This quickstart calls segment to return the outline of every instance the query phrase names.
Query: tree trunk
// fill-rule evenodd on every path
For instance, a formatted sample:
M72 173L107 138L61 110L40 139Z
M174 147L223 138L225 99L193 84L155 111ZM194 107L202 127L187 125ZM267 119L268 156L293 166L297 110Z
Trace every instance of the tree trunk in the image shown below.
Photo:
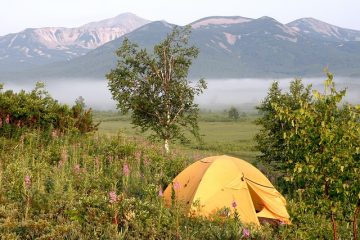
M334 240L337 240L337 231L336 224L333 211L331 211L331 220L333 227L333 232Z
M358 240L358 224L357 226L358 221L357 219L359 212L360 204L360 200L359 198L357 205L355 209L353 221L353 234L354 240Z
M164 147L165 151L167 154L170 153L169 143L169 139L165 139L164 142Z
M170 121L170 105L168 102L167 106L166 125L165 127L166 131L167 134L165 135L164 144L165 151L167 154L170 153L169 144L169 137L168 133L169 135Z

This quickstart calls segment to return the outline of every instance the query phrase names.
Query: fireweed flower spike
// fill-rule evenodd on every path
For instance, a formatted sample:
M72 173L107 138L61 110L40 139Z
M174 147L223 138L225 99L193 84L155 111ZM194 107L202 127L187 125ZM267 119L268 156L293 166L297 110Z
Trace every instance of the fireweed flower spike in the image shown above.
M248 229L244 228L243 231L243 237L247 238L250 237L250 231Z
M109 200L110 204L113 204L117 202L117 195L115 191L110 191L109 194Z
M28 189L30 188L31 184L31 179L29 175L26 175L24 178L25 187Z
M74 172L77 174L79 174L81 171L80 165L78 164L77 163L74 167Z
M123 167L123 173L127 178L129 176L130 172L130 171L129 167L127 163L125 163Z
M173 183L173 187L175 191L179 190L180 188L181 187L179 182L177 181Z
M163 197L163 190L161 186L160 185L158 195L159 197Z

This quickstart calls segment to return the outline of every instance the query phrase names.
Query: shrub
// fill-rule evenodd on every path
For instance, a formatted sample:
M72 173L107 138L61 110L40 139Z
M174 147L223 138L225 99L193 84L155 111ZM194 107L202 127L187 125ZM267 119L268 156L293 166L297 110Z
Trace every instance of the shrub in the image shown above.
M360 120L359 107L341 103L346 91L336 91L332 74L327 73L328 78L325 82L324 94L314 90L310 95L311 86L306 87L298 80L291 83L290 88L290 93L282 93L277 84L273 84L266 99L258 109L264 114L258 122L263 128L257 136L258 148L262 153L260 159L270 162L275 169L282 172L290 193L295 197L300 193L308 212L314 209L332 223L335 240L339 231L337 224L340 222L354 225L354 238L356 238L357 215L360 205L360 174L359 170L360 160Z
M47 91L44 90L44 83L37 83L35 89L29 92L22 90L20 92L16 93L11 90L3 91L0 85L0 135L9 137L22 135L26 129L38 129L46 133L56 135L71 132L86 133L97 129L97 124L93 124L92 109L85 109L85 105L83 101L77 101L73 107L70 107L64 104L61 104L50 96Z

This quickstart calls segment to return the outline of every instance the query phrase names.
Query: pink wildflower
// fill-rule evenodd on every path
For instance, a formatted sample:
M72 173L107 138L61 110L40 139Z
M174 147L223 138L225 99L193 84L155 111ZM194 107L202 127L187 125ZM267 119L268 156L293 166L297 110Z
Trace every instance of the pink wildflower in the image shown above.
M10 117L8 113L5 120L5 121L8 125L10 122Z
M115 191L111 191L110 193L109 191L109 202L112 204L117 202L117 195Z
M127 163L125 163L123 167L123 173L127 178L129 176L130 172L130 171L129 167Z
M247 238L250 237L250 231L248 229L244 228L243 231L243 237Z
M237 206L237 202L234 200L233 199L232 206L234 208L238 207Z
M79 164L76 164L74 167L74 172L77 174L81 173L81 169Z
M179 182L177 181L173 183L173 187L175 191L179 190L181 186Z
M158 195L159 197L163 197L163 190L161 186L160 185Z
M25 187L28 189L30 188L31 184L31 179L29 175L26 175L24 178Z

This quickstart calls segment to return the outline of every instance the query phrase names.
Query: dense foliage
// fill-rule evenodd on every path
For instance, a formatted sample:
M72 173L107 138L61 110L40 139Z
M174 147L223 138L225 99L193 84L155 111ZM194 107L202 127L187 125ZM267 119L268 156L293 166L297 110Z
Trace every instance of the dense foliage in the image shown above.
M0 138L0 163L0 239L142 239L146 238L155 239L173 239L179 237L189 239L199 239L206 229L209 239L216 236L220 238L243 235L240 223L231 222L227 229L222 229L223 222L213 222L203 219L195 219L187 218L179 212L177 208L169 209L164 207L159 190L167 185L175 175L189 163L191 157L186 158L168 154L164 155L158 147L143 141L132 141L120 136L110 138L95 136L91 137L81 136L76 137L56 136L50 139L46 139L36 132L29 132L19 140Z
M325 82L325 91L321 93L315 90L311 93L311 86L305 87L300 80L292 81L289 93L282 93L277 83L273 84L266 99L258 109L263 115L257 122L263 127L256 138L258 142L258 148L262 154L260 160L266 161L278 171L283 174L286 190L293 196L299 196L299 200L305 204L305 210L323 214L333 224L334 238L337 239L337 224L352 224L354 237L356 239L358 221L357 216L360 204L360 106L353 106L349 104L340 105L346 91L336 91L332 75L328 72L328 78Z
M37 83L35 89L29 92L23 90L17 93L11 90L3 91L0 85L0 135L9 137L18 136L28 129L40 129L44 132L55 134L62 134L70 132L86 133L97 129L97 124L93 123L92 113L91 109L85 109L85 105L83 99L79 98L73 107L63 104L61 104L50 96L44 88L44 83Z
M188 217L182 213L181 206L165 207L160 193L182 169L192 162L206 156L188 155L173 151L172 155L163 153L161 147L140 139L135 141L120 135L112 137L77 135L54 136L46 139L38 132L29 132L17 140L0 137L0 239L174 239L317 239L322 238L327 239L331 237L331 226L323 215L305 211L303 204L290 200L288 208L294 224L288 225L255 227L242 225L237 218L227 218L215 216L211 219ZM347 240L351 236L346 225L339 225L339 232Z
M114 100L117 101L117 107L124 113L131 111L132 123L143 131L152 130L154 136L164 141L165 150L169 151L169 141L175 139L185 140L184 130L188 130L199 138L197 120L199 111L197 104L194 104L194 97L202 93L206 86L205 82L201 80L194 84L186 78L193 59L197 57L198 53L198 49L193 46L188 46L188 39L190 36L190 28L176 28L160 43L154 46L153 53L148 53L146 49L141 49L136 45L125 39L122 46L117 51L118 60L117 67L106 76L109 80L109 87Z
M75 123L84 113L84 102L80 97L73 108L55 102L39 85L30 93L1 92L1 109L15 109L9 119L2 117L0 141L0 239L270 239L330 239L333 235L333 223L336 222L338 236L342 239L355 238L352 229L360 224L354 213L359 186L359 107L348 105L340 106L341 97L346 93L335 91L330 74L325 95L314 91L313 95L299 80L292 83L290 93L283 94L276 84L272 88L276 94L271 91L261 107L272 111L264 111L259 123L269 121L268 130L263 130L259 133L270 138L262 144L270 142L271 136L281 136L282 140L274 141L282 146L270 145L276 152L291 157L273 158L278 164L269 164L289 181L282 185L288 201L288 208L292 225L266 225L259 227L242 224L235 215L226 217L215 215L210 218L190 217L184 214L180 205L165 206L162 197L162 191L180 171L194 161L203 158L198 152L183 151L167 154L156 144L141 139L131 139L121 134L112 137L92 134L67 134L81 131ZM29 108L40 116L32 125L25 121ZM51 117L56 106L62 106L69 111L55 119ZM72 121L60 130L55 123L65 115ZM224 152L225 145L219 145L218 152ZM16 126L19 119L27 123ZM279 135L273 135L273 130L281 131ZM227 148L231 141L226 136ZM327 193L325 181L329 181ZM20 99L27 104L22 106ZM5 104L12 100L13 104Z

